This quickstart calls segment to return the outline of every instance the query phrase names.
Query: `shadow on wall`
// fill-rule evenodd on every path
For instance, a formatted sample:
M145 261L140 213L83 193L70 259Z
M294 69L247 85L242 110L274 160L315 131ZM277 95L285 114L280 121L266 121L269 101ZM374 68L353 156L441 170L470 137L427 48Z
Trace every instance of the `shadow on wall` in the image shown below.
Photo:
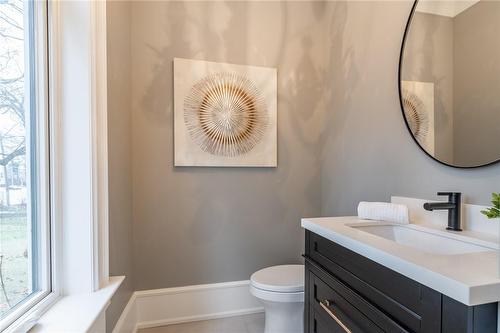
M310 168L304 172L316 172L315 166L320 165L320 155L319 144L324 131L325 123L325 115L328 110L330 96L331 92L327 85L329 72L327 68L317 65L317 59L312 54L317 48L321 48L321 41L315 40L307 35L300 38L300 57L295 69L291 71L288 79L280 81L279 88L279 99L281 109L296 116L284 118L289 121L288 126L295 137L306 150L317 153L309 156ZM308 197L314 200L319 200L320 179L318 175L315 181L310 182L304 190ZM294 163L293 151L289 151L282 155L281 163L287 165ZM317 7L317 3L313 3L312 7ZM280 137L282 142L287 138Z
M304 237L299 222L302 216L320 215L320 144L325 126L325 118L334 89L329 86L332 62L322 51L329 32L325 28L331 16L327 12L338 4L325 2L146 2L137 6L135 22L141 22L133 36L133 65L143 70L133 72L137 77L135 91L142 93L134 103L133 119L134 161L134 223L141 225L134 229L136 285L137 289L144 289L245 279L257 268L287 262L299 262ZM202 168L173 166L173 57L273 67L278 67L278 168ZM163 261L162 267L152 267L157 260Z
M166 9L165 29L164 34L170 42L165 47L159 48L153 45L146 45L148 51L156 55L158 62L153 69L154 76L141 102L141 107L153 121L167 121L173 112L173 100L169 97L173 92L173 58L176 57L203 60L267 66L277 66L282 58L284 50L284 37L286 33L286 14L281 22L283 26L279 29L282 33L281 43L274 47L277 51L275 59L257 49L252 49L247 40L249 26L255 22L249 22L248 15L241 14L247 12L248 2L227 4L223 2L193 2L204 14L199 17L190 13L185 2L179 1L168 2ZM286 4L281 2L282 11L286 13Z
M169 2L167 8L167 16L165 30L165 35L170 37L171 43L159 50L155 45L146 45L146 51L152 52L156 55L158 62L153 69L154 76L143 97L140 104L141 108L152 121L158 121L162 123L171 121L173 110L173 102L169 93L173 91L172 68L172 55L177 54L181 55L194 53L192 46L187 39L189 21L185 19L188 15L184 2Z
M357 84L361 78L355 60L355 52L353 47L345 44L346 25L348 12L348 3L343 1L338 1L333 4L334 8L330 16L327 39L327 57L332 64L330 72L325 81L324 88L329 90L327 96L330 96L327 105L332 105L335 100L340 106L327 112L327 116L325 120L325 126L331 127L326 131L321 143L322 147L329 146L324 143L329 142L339 139L343 131L347 117L352 105L353 91ZM328 151L323 151L323 161L326 155L332 153Z
M334 2L334 8L329 20L327 47L328 57L332 63L332 72L326 85L331 90L329 104L333 106L325 121L328 127L321 141L322 150L321 157L321 171L322 215L351 215L354 207L350 207L348 211L332 210L331 203L335 202L337 207L353 206L355 202L342 191L336 189L348 186L348 192L363 192L368 184L347 178L343 180L332 178L331 174L342 175L352 175L357 173L353 168L362 167L353 162L341 161L337 159L349 158L354 161L361 159L355 154L363 154L359 151L353 155L347 152L353 150L353 142L347 142L346 138L367 136L365 132L369 131L368 137L375 135L377 129L373 127L372 117L378 117L378 111L376 105L377 90L384 88L376 85L372 87L371 96L359 97L359 89L363 86L367 73L361 72L358 65L359 57L364 57L368 51L370 42L376 43L378 36L374 35L372 27L377 24L373 20L370 9L365 9L363 18L355 25L348 25L348 17L350 17L350 6L366 6L371 4L364 2L358 4L345 1ZM373 98L369 103L371 110L358 109L358 98ZM357 46L353 41L360 35L366 36L366 43ZM373 142L366 142L356 144L371 145ZM372 66L380 66L374 59ZM365 115L359 120L361 112ZM379 158L374 155L373 160Z

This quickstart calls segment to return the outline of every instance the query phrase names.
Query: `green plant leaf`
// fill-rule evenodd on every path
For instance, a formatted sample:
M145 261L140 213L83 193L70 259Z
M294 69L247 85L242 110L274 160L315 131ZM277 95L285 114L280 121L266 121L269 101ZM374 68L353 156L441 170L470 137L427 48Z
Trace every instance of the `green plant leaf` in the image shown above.
M481 211L481 213L490 219L500 218L500 193L492 193L492 203L493 207L486 209Z
M493 193L492 196L492 203L495 208L499 208L500 210L500 194L498 193Z

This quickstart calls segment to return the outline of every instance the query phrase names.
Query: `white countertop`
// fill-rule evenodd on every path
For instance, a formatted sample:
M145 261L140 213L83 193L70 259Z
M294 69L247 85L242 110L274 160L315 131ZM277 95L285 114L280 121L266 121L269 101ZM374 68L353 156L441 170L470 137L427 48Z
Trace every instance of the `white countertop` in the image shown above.
M355 225L392 224L383 222L360 220L356 217L329 217L327 218L304 218L301 223L302 227L315 233L418 282L469 306L500 301L500 287L498 251L494 250L483 252L449 255L430 254L348 226ZM498 243L494 243L487 237L482 238L478 233L464 231L459 233L443 230L437 230L441 234L447 237L462 240L473 237L474 243L498 249ZM424 227L436 230L436 227L420 225L411 226L417 228Z

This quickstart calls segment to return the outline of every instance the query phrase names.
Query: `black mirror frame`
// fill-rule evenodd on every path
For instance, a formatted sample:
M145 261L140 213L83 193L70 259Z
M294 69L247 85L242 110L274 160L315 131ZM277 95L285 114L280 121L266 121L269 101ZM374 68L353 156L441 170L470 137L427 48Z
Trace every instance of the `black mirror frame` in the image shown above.
M419 148L428 156L439 163L446 166L459 169L474 169L482 167L490 166L499 162L500 162L500 158L491 162L483 164L471 166L460 166L447 163L438 159L425 150L425 149L418 141L415 137L412 132L404 111L404 107L402 93L402 88L401 84L402 80L401 76L402 72L403 59L406 40L408 35L410 26L419 0L414 0L410 14L404 31L400 53L398 73L398 88L400 104L402 115L408 131L410 135Z

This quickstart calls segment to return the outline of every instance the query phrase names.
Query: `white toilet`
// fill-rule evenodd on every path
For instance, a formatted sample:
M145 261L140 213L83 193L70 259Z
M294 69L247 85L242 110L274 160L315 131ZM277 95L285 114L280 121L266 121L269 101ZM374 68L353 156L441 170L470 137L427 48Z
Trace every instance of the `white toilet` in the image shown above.
M251 281L250 292L263 303L265 311L265 333L303 333L304 291L304 265L281 265L262 269L251 275Z

